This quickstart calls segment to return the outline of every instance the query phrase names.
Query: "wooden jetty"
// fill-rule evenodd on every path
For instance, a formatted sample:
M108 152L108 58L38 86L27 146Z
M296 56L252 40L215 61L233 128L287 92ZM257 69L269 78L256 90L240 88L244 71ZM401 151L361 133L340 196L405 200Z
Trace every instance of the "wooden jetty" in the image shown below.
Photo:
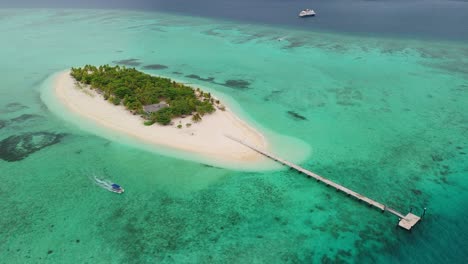
M259 149L259 148L244 141L236 138L229 135L224 135L227 137L277 162L296 170L329 186L333 187L333 188L368 204L379 209L383 212L387 211L399 217L399 221L398 225L404 229L409 230L421 220L421 217L415 215L410 212L406 215L403 214L383 204L376 201L351 190L343 186L314 173L299 166L286 160L280 158L266 151Z

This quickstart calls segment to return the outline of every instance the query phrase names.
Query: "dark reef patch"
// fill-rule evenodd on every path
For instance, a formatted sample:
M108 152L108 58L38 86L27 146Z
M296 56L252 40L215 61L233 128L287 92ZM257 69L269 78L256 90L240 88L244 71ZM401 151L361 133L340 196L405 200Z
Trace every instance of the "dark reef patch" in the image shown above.
M162 29L164 28L153 26L150 30L158 32L167 32L167 30ZM153 52L154 54L154 51Z
M285 49L292 49L305 46L306 42L304 41L297 40L293 39L288 39L288 45L286 45L282 48Z
M451 172L451 171L449 166L447 165L442 165L442 167L439 172L441 176L445 177L446 176L452 173Z
M363 100L363 96L361 92L360 91L350 87L343 87L345 88L332 89L328 90L335 94L336 102L336 104L344 106L351 106L360 105L361 101Z
M203 78L198 75L192 74L188 74L190 75L186 75L185 77L193 79L196 79L202 81L210 82L214 82L214 78L213 77Z
M440 70L452 73L455 73L464 75L468 75L468 63L465 63L461 61L449 61L451 62L437 63L423 63L423 65L431 67Z
M18 161L25 158L31 154L44 148L55 144L60 142L65 135L66 134L59 134L47 132L34 132L30 133L26 133L19 135L11 136L1 141L0 142L0 159L10 162Z
M440 162L444 160L444 159L440 154L434 153L435 154L431 154L431 159L436 162Z
M169 68L168 66L160 64L149 64L151 65L147 65L143 66L143 69L150 70L160 70Z
M22 110L28 108L27 106L21 105L23 104L16 102L12 102L14 103L10 103L6 105L6 112L14 112Z
M280 94L283 92L279 90L273 90L271 93L263 98L264 101L268 101L272 100Z
M9 121L16 122L22 122L35 119L41 118L42 116L34 114L24 114L12 119Z
M250 84L250 82L245 80L239 79L233 79L227 80L223 83L216 82L214 77L210 77L204 78L198 75L194 74L190 74L185 76L185 77L202 81L224 86L231 88L240 89L248 89Z
M314 207L320 211L325 211L325 207L324 207L320 205L317 205Z
M6 121L0 120L0 129L1 129L6 126Z
M215 166L201 163L203 164L200 164L204 167L208 168L217 169L222 169L222 168Z
M307 120L307 118L293 111L287 111L288 114L292 117L297 120Z
M205 34L211 36L220 36L221 34L216 31L218 29L210 29L208 30L203 31L200 33Z
M118 64L129 66L137 66L141 65L141 62L139 62L139 59L131 58L132 59L127 59L114 61L111 63Z
M237 79L239 80L228 80L223 84L222 85L232 88L241 89L245 89L249 88L250 82L245 80Z
M183 73L182 72L174 71L171 73L178 75L182 75Z

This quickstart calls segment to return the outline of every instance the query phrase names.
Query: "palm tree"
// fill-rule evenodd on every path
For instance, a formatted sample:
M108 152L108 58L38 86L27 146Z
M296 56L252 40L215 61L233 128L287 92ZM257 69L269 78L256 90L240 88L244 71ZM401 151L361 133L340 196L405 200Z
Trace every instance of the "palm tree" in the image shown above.
M202 117L201 119L201 116L197 113L193 115L192 119L194 122L198 122L201 121Z

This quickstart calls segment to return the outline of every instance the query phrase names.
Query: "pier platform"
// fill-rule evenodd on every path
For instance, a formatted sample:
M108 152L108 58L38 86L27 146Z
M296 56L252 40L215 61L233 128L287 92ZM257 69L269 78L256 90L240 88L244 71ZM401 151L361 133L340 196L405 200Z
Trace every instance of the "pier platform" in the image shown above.
M399 221L399 226L407 230L411 230L412 227L418 223L421 219L420 217L415 215L411 213L408 213L406 216Z

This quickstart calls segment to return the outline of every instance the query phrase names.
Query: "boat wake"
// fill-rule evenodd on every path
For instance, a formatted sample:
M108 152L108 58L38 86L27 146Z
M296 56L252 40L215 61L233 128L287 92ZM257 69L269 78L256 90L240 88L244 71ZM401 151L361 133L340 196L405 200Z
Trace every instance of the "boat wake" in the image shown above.
M282 41L286 39L287 36L285 36L277 38L278 41Z
M112 192L119 193L123 193L124 191L124 189L120 186L106 179L100 179L95 176L93 176L92 179L96 185L102 188Z

